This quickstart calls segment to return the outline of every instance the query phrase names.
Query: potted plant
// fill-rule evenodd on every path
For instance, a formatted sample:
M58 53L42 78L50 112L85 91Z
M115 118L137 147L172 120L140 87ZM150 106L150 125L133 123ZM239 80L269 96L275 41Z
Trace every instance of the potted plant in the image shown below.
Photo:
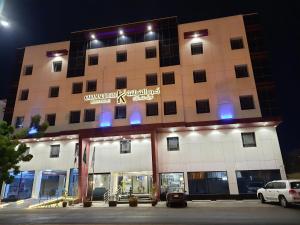
M91 207L92 205L92 201L88 200L87 200L83 202L83 207Z
M138 203L138 200L136 196L132 195L130 195L128 199L129 199L129 206L132 207L137 207Z
M73 199L68 201L68 205L71 206L74 204L74 200Z
M152 206L156 206L158 202L157 195L157 189L156 185L154 185L152 186L151 195L151 202Z
M68 202L67 201L67 192L65 189L63 192L63 200L62 205L63 207L67 207Z
M115 196L110 196L109 198L108 205L109 203L109 207L116 207L117 205L117 200L113 197Z

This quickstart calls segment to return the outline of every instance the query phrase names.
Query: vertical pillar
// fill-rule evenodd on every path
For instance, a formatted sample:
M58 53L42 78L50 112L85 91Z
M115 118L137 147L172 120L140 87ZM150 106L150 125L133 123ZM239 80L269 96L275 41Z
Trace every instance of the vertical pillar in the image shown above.
M34 198L38 199L39 197L40 190L41 184L42 175L42 171L38 170L36 170L34 176L33 186L32 191L32 198Z
M152 160L152 170L153 176L152 174L153 180L153 186L156 187L156 195L159 200L160 198L160 190L158 168L158 152L157 147L158 149L157 138L157 133L155 130L151 132L151 142Z

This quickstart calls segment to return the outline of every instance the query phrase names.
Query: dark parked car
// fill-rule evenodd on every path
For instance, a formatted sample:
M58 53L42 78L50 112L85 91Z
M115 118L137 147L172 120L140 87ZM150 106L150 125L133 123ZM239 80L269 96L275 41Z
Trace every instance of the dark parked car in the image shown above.
M187 207L187 201L185 193L180 191L171 191L173 192L168 192L166 196L166 206L168 207L175 206L180 206Z

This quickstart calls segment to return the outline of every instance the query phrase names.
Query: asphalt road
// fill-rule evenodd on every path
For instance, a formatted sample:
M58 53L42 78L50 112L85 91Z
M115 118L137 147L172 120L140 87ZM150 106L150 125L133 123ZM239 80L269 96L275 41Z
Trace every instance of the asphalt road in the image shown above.
M263 205L259 203L254 203L250 204L238 202L225 203L221 202L215 203L189 203L189 207L185 208L148 207L143 207L131 208L127 207L105 208L61 208L39 209L0 209L0 224L198 224L205 225L209 224L217 225L221 224L232 225L242 224L243 225L253 225L257 224L264 225L269 224L292 225L300 225L300 207L296 207L285 209L277 205Z

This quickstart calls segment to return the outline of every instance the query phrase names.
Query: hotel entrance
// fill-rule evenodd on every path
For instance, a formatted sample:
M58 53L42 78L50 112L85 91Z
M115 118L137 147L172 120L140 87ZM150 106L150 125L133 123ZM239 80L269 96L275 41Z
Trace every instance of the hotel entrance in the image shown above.
M118 186L120 189L122 195L139 194L150 194L151 190L152 182L152 175L140 173L123 173L118 175Z

